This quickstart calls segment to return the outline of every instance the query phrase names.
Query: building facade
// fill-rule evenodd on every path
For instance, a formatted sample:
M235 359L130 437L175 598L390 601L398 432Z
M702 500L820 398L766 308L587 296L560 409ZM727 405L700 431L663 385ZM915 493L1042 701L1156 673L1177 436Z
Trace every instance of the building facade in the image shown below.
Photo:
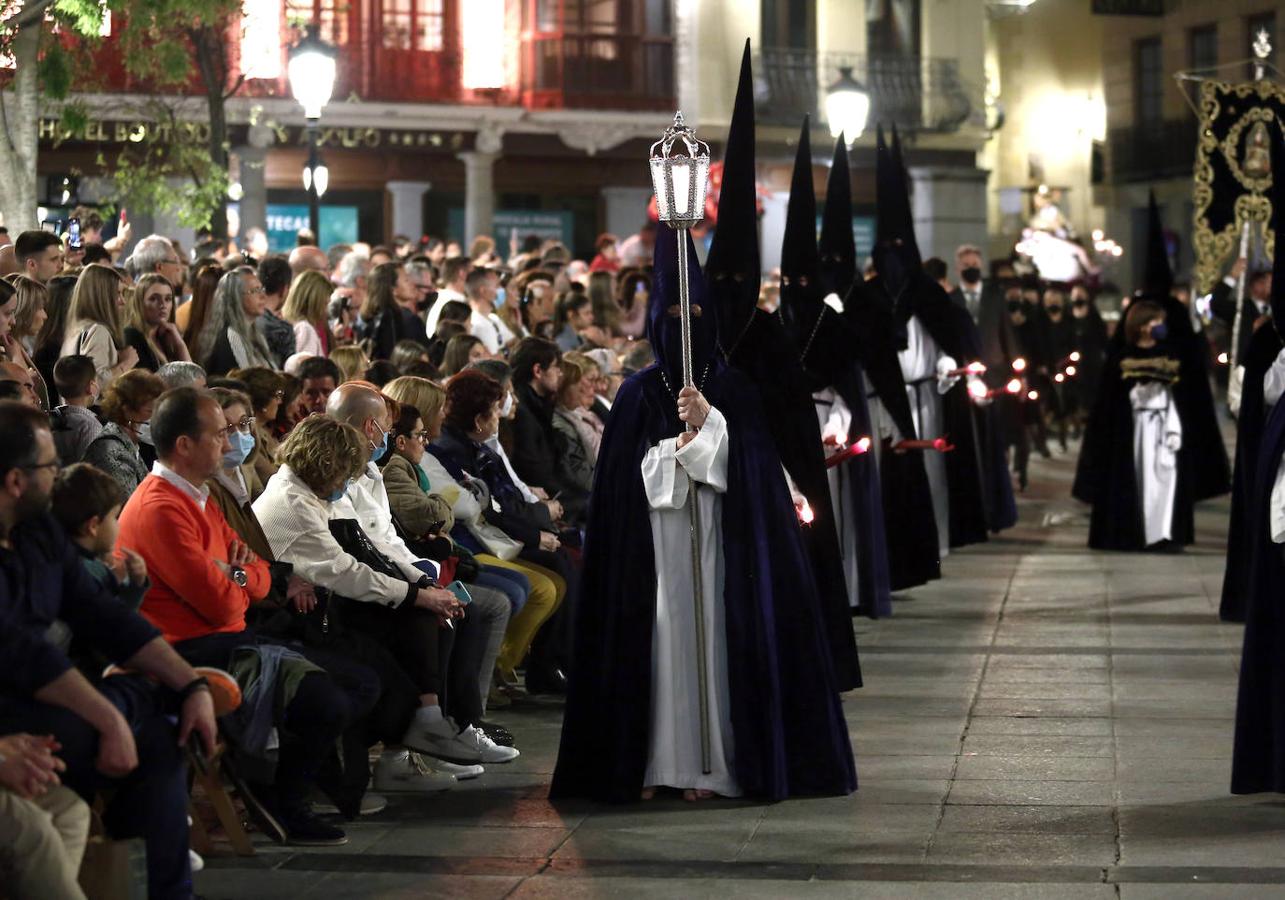
M242 19L225 35L229 69L243 84L227 104L238 229L256 226L284 236L307 214L301 175L307 156L303 115L286 81L286 49L309 22L338 50L338 78L332 100L321 115L322 158L330 174L322 204L322 237L352 234L371 241L425 234L463 239L492 232L504 246L514 235L558 235L583 254L599 231L631 233L643 222L650 193L645 155L679 107L717 155L728 124L743 42L750 37L755 49L761 180L770 194L762 229L766 264L776 261L791 165L802 115L811 113L816 182L823 185L830 153L823 92L847 65L872 93L871 125L852 152L859 235L873 225L873 134L876 121L900 127L915 188L914 207L925 254L947 254L962 240L977 241L987 227L986 173L977 163L989 136L985 100L986 0L928 3L918 0L363 0L245 0ZM98 160L131 143L150 139L167 126L129 116L136 89L122 75L108 71L103 91L83 96L92 120L83 140L60 140L52 120L43 131L39 166L54 204L63 178L76 171L81 202L110 201ZM175 223L130 210L136 232L185 233ZM193 96L180 115L199 130L204 101Z

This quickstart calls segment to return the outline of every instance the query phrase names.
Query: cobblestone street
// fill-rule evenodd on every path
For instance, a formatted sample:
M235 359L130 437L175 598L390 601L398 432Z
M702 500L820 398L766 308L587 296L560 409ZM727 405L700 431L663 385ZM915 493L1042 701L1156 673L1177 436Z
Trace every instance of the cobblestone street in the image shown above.
M1235 799L1227 791L1241 629L1217 621L1227 500L1198 508L1197 545L1182 555L1105 555L1084 549L1087 521L1067 499L1074 456L1035 463L1031 490L1021 501L1021 525L1002 539L949 557L942 582L899 599L889 620L856 622L867 687L845 697L861 787L853 797L781 803L711 802L695 808L668 798L628 808L549 805L545 795L557 748L561 712L556 704L531 704L493 714L515 732L522 757L444 795L392 798L386 812L352 825L347 847L304 852L262 844L254 859L212 858L197 887L205 897L671 897L1052 898L1279 898L1285 890L1285 804L1277 794Z

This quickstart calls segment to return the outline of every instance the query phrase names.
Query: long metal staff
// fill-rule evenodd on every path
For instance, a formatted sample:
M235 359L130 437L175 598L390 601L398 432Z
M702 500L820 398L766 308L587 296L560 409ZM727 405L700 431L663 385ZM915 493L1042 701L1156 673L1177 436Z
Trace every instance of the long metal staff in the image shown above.
M1230 351L1230 371L1234 372L1240 362L1239 357L1239 346L1242 327L1244 298L1247 280L1247 264L1246 270L1242 270L1237 279L1235 295L1236 299L1236 308L1233 321L1232 336ZM1239 259L1248 259L1250 231L1250 222L1245 221L1243 228L1240 246Z
M651 149L650 164L656 196L658 219L676 230L683 386L694 388L690 290L688 275L687 231L703 218L709 161L708 147L698 140L685 124L681 111L676 114L672 125ZM702 566L701 521L697 484L688 473L688 487L693 583L694 629L699 697L698 701L702 768L704 774L711 773L711 757L708 688L709 684ZM684 432L696 431L688 422ZM679 153L672 153L678 144Z

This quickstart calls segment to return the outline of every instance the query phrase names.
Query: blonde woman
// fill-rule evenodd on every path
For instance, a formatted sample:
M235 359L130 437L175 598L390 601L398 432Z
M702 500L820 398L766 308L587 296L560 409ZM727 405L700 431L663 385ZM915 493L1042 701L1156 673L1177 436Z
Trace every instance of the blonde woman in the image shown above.
M370 361L360 346L353 344L337 347L330 352L329 358L339 366L345 382L364 379L366 370L370 367Z
M461 483L429 444L440 436L444 418L445 390L427 379L404 375L384 385L383 392L399 403L417 409L422 423L425 449L418 466L428 486L427 491L440 497L449 504L457 525L450 534L473 554L479 564L520 573L529 581L528 600L510 619L497 662L497 683L491 699L496 700L496 692L517 684L515 670L528 650L536 632L562 603L567 589L566 581L557 572L523 559L503 560L491 553L470 529L470 525L482 522L484 488L464 474Z
M148 273L137 280L127 304L124 336L127 344L135 349L139 358L138 367L154 372L168 362L191 361L190 354L172 317L174 306L174 288L168 280L156 273Z
M8 360L25 368L32 376L35 390L45 410L50 408L48 388L32 357L35 338L47 319L46 309L48 293L46 287L38 281L24 275L16 275L8 279L16 294L16 306L12 325L4 340L3 351Z
M106 265L92 264L82 270L72 295L69 317L70 321L59 356L84 355L93 358L97 371L97 381L103 390L118 376L135 368L138 362L138 352L125 343L123 331L123 320L125 301L125 282L114 269Z
M333 289L326 277L319 272L310 270L303 273L293 281L282 309L282 315L294 328L297 355L314 356L329 356L331 336L328 325L328 303Z

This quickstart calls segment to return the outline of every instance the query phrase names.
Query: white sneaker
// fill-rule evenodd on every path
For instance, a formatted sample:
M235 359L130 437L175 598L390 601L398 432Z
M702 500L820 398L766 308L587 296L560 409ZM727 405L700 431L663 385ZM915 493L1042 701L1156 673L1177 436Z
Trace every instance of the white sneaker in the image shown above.
M435 759L432 765L437 771L454 775L456 779L460 781L473 779L483 774L486 770L480 765L459 765L445 760Z
M403 750L384 752L376 763L372 785L374 790L385 793L428 793L448 790L457 783L454 775L434 770L424 763L417 754Z
M192 873L196 873L201 871L204 869L205 865L203 858L193 850L189 849L190 867Z
M456 741L470 752L477 754L480 762L488 764L501 763L507 763L518 757L520 753L516 748L502 746L496 743L482 731L472 726L468 726L456 736Z

